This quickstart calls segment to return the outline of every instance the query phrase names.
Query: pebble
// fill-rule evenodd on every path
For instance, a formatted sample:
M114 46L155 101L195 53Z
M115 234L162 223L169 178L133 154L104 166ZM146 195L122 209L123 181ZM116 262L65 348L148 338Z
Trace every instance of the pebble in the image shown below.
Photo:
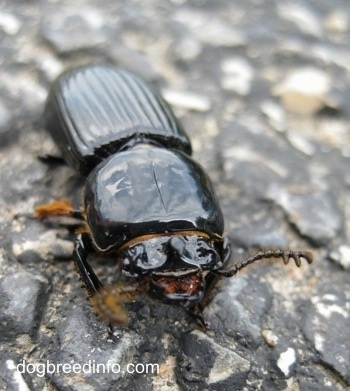
M198 10L192 10L183 8L185 9L177 11L174 16L175 20L183 24L202 42L211 45L216 46L233 47L242 46L246 43L246 39L242 33L230 24L210 13L202 12Z
M3 88L8 90L10 95L16 102L18 106L18 102L25 102L27 110L30 109L36 109L43 103L47 96L47 92L38 82L36 75L29 72L21 71L13 70L15 71L5 70L0 76L0 82Z
M4 31L6 34L11 35L16 35L19 31L22 25L22 21L16 16L12 13L2 10L0 10L0 30Z
M304 33L312 35L318 37L322 37L323 33L323 29L319 19L316 15L314 11L305 7L301 4L295 4L290 2L288 3L279 3L277 9L278 12L282 19L286 20L293 23Z
M324 21L324 25L327 30L331 32L338 33L344 33L348 31L349 29L349 18L347 14L340 9L337 9L328 14Z
M12 388L21 391L30 391L30 388L23 377L21 373L17 370L17 366L13 360L6 360L7 368L7 369L11 374L12 372L12 382L11 382L14 387Z
M271 330L263 329L265 330L262 330L261 334L265 341L269 346L274 347L278 344L278 336L274 334Z
M254 71L252 66L246 59L242 58L230 58L223 61L221 65L221 68L224 74L221 79L221 85L223 89L233 91L240 95L245 96L250 93L252 80L254 75Z
M281 106L277 103L273 101L269 100L268 100L261 102L260 108L261 112L266 116L270 124L275 130L280 132L284 132L286 127L286 119L285 112Z
M330 146L339 148L345 151L349 147L348 136L349 132L348 131L348 125L347 121L341 120L337 118L325 118L325 120L321 122L317 128L317 132L315 132L315 138L321 142L325 144Z
M202 53L203 47L202 43L198 39L191 35L187 34L187 35L179 39L174 45L173 50L175 55L177 59L187 62L192 61L198 57Z
M314 144L305 137L305 135L300 134L293 132L288 132L287 134L287 138L291 145L299 151L303 153L308 156L312 156L316 153L316 148Z
M192 110L202 112L208 112L211 108L211 101L207 96L190 92L182 91L178 91L171 89L162 89L161 93L165 100L171 105L189 110Z
M312 57L320 60L325 64L329 64L338 66L343 69L350 73L350 53L348 52L333 46L325 45L319 44L321 45L316 45L311 49L311 53ZM304 46L304 50L307 50L309 48L306 46Z
M277 366L278 366L285 376L287 378L290 376L292 367L295 366L296 360L296 353L294 349L290 347L286 350L286 351L281 353L279 358L277 362Z
M13 251L16 256L23 258L23 254L33 251L40 255L41 259L46 259L49 254L53 255L55 258L64 259L71 259L73 250L73 242L70 240L65 240L58 237L62 230L58 230L50 229L45 232L41 233L35 238L13 242Z
M350 270L350 245L344 244L340 246L339 246L337 250L331 252L330 257L331 255L332 260L333 260L342 266L345 270Z
M41 25L41 32L45 39L54 47L57 52L62 53L86 49L105 44L115 36L116 30L109 25L106 20L106 16L96 8L86 6L82 9L78 8L62 8L56 7L46 14L43 19Z
M62 62L60 61L55 57L49 54L42 58L40 62L38 64L38 68L47 76L50 81L52 81L57 78L59 74L63 72L64 68Z
M288 110L295 113L305 115L312 115L325 106L333 104L327 97L327 96L330 91L331 83L331 78L327 73L317 68L308 67L304 68L295 69L289 72L284 80L272 90L273 94L281 98L283 106Z

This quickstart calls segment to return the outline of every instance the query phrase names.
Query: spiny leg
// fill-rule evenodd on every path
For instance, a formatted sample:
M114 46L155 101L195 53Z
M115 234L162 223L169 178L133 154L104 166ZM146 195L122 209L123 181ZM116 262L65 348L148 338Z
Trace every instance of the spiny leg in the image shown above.
M293 259L297 267L301 267L301 259L304 258L310 265L313 261L313 254L309 251L302 251L280 250L269 250L265 251L260 251L254 255L243 260L231 267L226 269L220 269L212 272L225 277L231 277L244 268L249 265L261 260L274 258L278 259L278 258L282 259L285 265L289 263L290 259Z
M124 325L128 323L128 317L123 305L124 303L129 302L134 299L139 289L138 284L133 284L120 282L120 283L113 285L104 287L97 292L91 299L91 303L96 313L110 324L112 323L116 323L120 325Z
M86 290L89 298L96 294L98 290L102 288L102 285L98 278L90 266L87 261L87 257L91 249L91 242L87 233L83 233L76 235L74 243L73 258L79 274ZM36 217L40 219L65 216L68 217L72 217L80 220L84 220L83 212L74 209L69 201L61 200L38 206L35 210Z
M49 165L66 165L66 163L64 159L60 156L55 155L43 152L39 153L38 159L44 163L48 164Z
M74 245L73 256L74 261L78 272L83 283L83 287L86 289L88 298L90 299L96 296L103 288L102 284L91 267L87 261L89 251L88 247L91 247L90 240L87 234L78 234L75 239ZM114 333L111 323L108 323L107 328L107 340L113 339Z
M122 305L124 303L130 301L135 297L138 287L135 285L121 283L110 286L103 286L95 273L87 261L87 257L91 249L92 245L88 234L83 233L76 235L73 256L77 269L92 305L97 314L107 321L108 323L107 331L108 335L107 339L113 339L113 330L112 323L116 323L122 325L127 323L128 319L127 315Z
M84 220L84 216L82 211L73 209L72 205L69 201L65 200L52 201L54 202L41 205L35 208L35 216L40 219L50 218L57 217L69 217L74 218L80 220Z
M91 299L98 297L99 293L103 290L103 286L95 273L87 261L88 254L93 251L92 244L86 229L81 229L82 233L76 235L74 243L73 258L78 272L83 283L83 286L86 290L88 298ZM61 200L38 206L35 210L36 217L40 219L66 216L64 217L71 217L85 222L84 214L79 210L74 209L69 201ZM113 339L113 328L110 322L108 322L107 331L108 336L107 339Z

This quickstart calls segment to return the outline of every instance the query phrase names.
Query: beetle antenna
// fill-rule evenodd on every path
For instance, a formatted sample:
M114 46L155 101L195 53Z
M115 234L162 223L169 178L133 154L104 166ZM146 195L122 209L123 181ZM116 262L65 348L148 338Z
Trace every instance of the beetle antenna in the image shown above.
M311 251L302 251L280 250L268 250L266 251L260 251L254 255L247 258L241 261L230 268L213 271L211 271L224 277L231 277L247 266L261 260L272 258L281 258L286 266L289 263L290 259L293 259L297 267L301 267L301 260L302 258L306 260L309 265L313 262L313 256Z

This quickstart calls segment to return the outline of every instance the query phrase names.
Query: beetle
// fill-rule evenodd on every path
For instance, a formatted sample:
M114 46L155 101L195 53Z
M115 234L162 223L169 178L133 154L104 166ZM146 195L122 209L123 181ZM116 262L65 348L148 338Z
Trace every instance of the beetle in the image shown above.
M191 143L183 128L168 105L159 94L138 77L113 65L96 65L92 64L65 71L54 84L49 94L44 112L46 127L59 147L64 160L86 179L83 195L83 205L81 210L74 210L69 202L58 201L36 207L36 215L41 218L66 215L81 220L81 228L76 232L73 257L84 286L95 310L109 323L126 324L128 319L123 303L133 299L138 292L145 292L152 297L169 304L177 304L188 310L205 326L201 312L209 299L212 288L220 277L231 277L248 265L267 258L282 258L286 265L291 258L299 268L303 257L308 263L312 263L312 253L308 251L270 250L260 252L228 267L231 253L229 238L225 235L223 215L211 181L201 166L191 158ZM104 287L87 261L88 254L93 251L115 256L127 281Z

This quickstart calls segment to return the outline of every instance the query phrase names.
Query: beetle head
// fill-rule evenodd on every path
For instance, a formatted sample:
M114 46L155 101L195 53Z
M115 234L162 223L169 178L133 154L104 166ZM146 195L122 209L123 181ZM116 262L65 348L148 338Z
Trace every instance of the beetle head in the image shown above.
M205 289L205 283L203 275L203 271L208 270L215 270L222 267L222 261L219 253L215 247L214 241L203 236L195 235L173 235L169 236L159 235L132 244L121 251L123 274L129 277L139 278L148 275L148 285L147 289L149 294L153 297L159 300L170 303L189 304L194 305L202 300Z

